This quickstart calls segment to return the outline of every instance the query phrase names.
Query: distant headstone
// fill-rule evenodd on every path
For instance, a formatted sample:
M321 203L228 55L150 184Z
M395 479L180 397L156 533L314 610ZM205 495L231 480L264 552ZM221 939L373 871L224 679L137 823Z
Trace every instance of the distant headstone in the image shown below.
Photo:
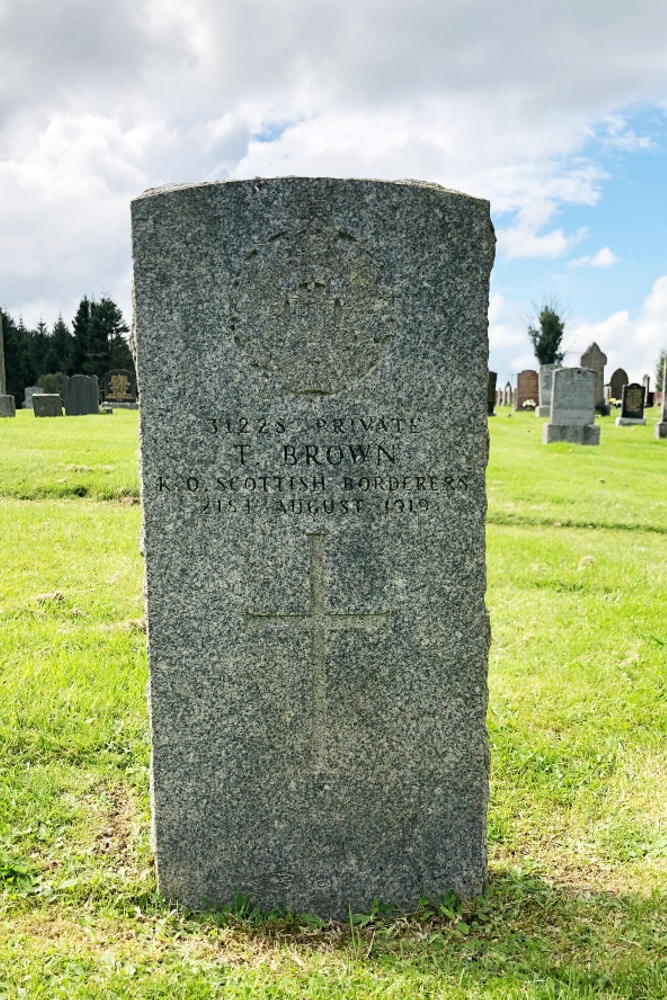
M104 375L104 395L105 401L117 405L131 407L136 405L137 401L136 381L134 373L129 370L111 370Z
M623 387L621 414L616 420L616 426L635 425L645 425L646 421L644 417L644 387L638 383L631 383Z
M551 400L552 378L554 370L561 366L557 364L540 365L539 374L539 384L538 388L539 396L539 404L536 410L536 415L541 418L550 417L551 407Z
M594 371L596 377L595 382L595 407L596 411L602 414L608 414L608 409L605 401L604 390L604 368L607 362L607 356L602 352L597 343L592 342L580 358L580 366Z
M494 408L496 401L496 392L497 372L488 371L487 398L487 416L495 416Z
M661 399L661 420L656 424L654 433L656 438L667 438L667 351L664 358Z
M611 397L617 400L621 400L623 387L630 382L625 370L620 368L615 370L610 379L610 385Z
M57 417L62 416L62 399L59 393L47 394L44 393L40 394L35 393L32 398L33 404L33 410L35 417Z
M487 458L487 296L493 242L488 203L429 184L282 177L151 190L133 203L136 357L142 404L141 448L147 615L149 632L154 838L160 891L189 905L222 904L241 892L259 905L345 918L351 912L368 912L376 897L409 908L448 889L473 897L485 884L488 754L485 728L488 621L484 603L484 477Z
M32 398L34 394L39 393L39 394L43 393L43 388L38 386L26 386L24 390L24 394L23 409L32 409L33 407Z
M551 443L564 442L583 445L599 445L600 435L600 427L595 425L595 373L586 368L559 368L553 371L552 380L551 413L549 422L543 425L543 443L547 444Z
M512 390L511 383L508 381L505 385L503 392L503 405L510 406L512 405Z
M644 397L644 408L651 408L653 405L654 393L650 389L650 375L646 373L643 377Z
M536 408L538 404L539 390L539 383L537 371L532 370L524 370L517 375L517 382L515 408L518 411L523 410L526 402L532 400Z
M76 374L70 377L63 375L62 386L62 392L64 408L67 416L93 414L97 414L99 410L99 389L97 375L88 376L81 374Z
M15 396L6 394L6 377L4 353L4 347L2 321L2 316L0 313L0 418L10 418L16 416Z

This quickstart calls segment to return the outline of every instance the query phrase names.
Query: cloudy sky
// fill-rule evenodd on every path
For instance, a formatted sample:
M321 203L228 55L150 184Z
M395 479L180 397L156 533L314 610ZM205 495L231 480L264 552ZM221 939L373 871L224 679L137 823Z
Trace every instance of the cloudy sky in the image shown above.
M129 201L142 190L165 183L291 174L425 179L489 199L498 237L490 307L491 364L502 380L535 364L524 329L543 298L556 300L568 320L565 339L570 365L593 339L607 352L610 369L623 365L635 379L652 370L667 337L667 4L662 0L351 0L62 0L0 0L0 302L15 318L52 324L60 311L69 322L81 297L110 294L130 319Z

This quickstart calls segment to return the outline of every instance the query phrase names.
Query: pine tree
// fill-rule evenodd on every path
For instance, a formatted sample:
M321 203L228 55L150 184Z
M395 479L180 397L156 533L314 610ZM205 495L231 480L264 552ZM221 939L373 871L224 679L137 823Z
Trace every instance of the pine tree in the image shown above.
M55 362L54 366L49 365L48 370L55 372L61 372L68 375L74 374L73 367L74 345L73 338L60 313L58 319L53 327L51 342L51 348Z
M557 311L557 303L545 301L537 317L537 324L531 324L527 331L536 357L541 365L562 363L565 353L559 350L564 332L565 322L559 315Z
M73 335L73 349L71 369L70 374L84 373L89 351L89 331L91 312L91 303L85 295L79 305L72 323Z

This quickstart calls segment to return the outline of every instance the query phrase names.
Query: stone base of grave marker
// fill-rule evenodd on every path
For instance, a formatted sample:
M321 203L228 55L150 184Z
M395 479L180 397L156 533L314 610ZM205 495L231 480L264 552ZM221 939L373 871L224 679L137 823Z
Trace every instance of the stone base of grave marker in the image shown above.
M58 417L62 416L62 400L59 393L53 394L33 394L33 410L35 417Z
M654 429L654 434L657 439L667 438L667 422L657 422Z
M544 418L550 418L550 405L545 406L540 406L536 407L535 413L537 417Z
M646 419L643 418L639 419L623 417L617 417L615 421L616 426L644 425L646 425Z
M15 397L11 395L0 395L0 418L8 418L15 417L16 415Z
M594 446L600 444L600 427L595 425L587 425L581 426L565 424L546 424L543 428L543 444L558 443L559 442Z

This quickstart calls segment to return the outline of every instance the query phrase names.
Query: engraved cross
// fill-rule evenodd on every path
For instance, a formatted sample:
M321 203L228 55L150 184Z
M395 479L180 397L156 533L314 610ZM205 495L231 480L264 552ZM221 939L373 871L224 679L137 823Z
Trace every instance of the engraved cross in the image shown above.
M244 612L244 621L258 625L298 626L310 630L312 679L312 751L315 764L325 765L327 753L326 739L327 717L327 705L326 696L327 680L326 669L328 636L330 632L355 627L362 627L374 632L386 629L391 623L391 612L348 612L327 610L324 558L324 549L327 532L307 533L309 562L309 609L304 613Z

